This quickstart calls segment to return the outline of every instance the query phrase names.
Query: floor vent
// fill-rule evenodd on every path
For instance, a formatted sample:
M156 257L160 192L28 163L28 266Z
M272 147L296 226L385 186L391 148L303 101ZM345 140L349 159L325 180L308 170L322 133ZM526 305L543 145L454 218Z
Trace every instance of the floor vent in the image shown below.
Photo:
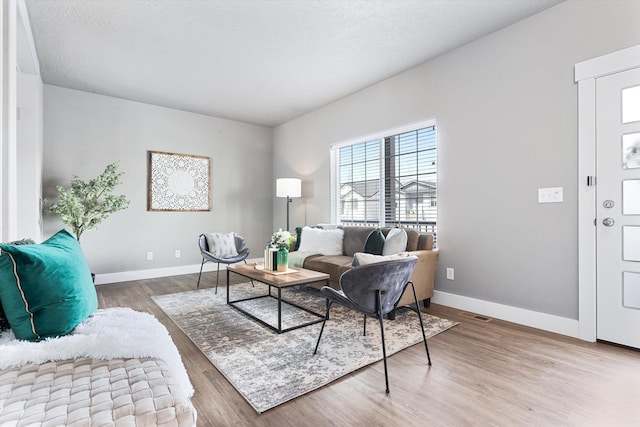
M490 322L492 319L488 317L473 313L465 312L460 312L459 314L460 316L484 322Z

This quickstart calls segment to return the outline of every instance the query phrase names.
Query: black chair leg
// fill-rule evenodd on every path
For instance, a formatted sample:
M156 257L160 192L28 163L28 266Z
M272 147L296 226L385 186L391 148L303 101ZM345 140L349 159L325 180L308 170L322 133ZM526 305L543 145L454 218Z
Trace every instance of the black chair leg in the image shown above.
M378 312L377 316L379 321L381 333L382 341L383 358L385 374L386 393L388 394L389 392L388 371L387 369L386 348L384 335L383 318L381 307L381 295L380 291L376 291L378 299Z
M419 318L422 333L425 346L426 353L428 358L428 365L430 366L432 365L428 348L426 336L424 330L423 320L421 314L419 303L417 299L417 295L416 293L414 283L410 282L413 292L416 305L416 312Z
M254 279L250 279L252 286L253 287L255 287L253 280ZM246 260L247 259L243 260L245 264L247 264ZM227 285L228 287L228 284Z
M216 285L214 294L217 294L218 287L219 271L220 267L220 263L217 263L217 268L216 281Z
M332 302L332 301L327 300L327 307L325 317L323 321L318 339L313 354L315 355L319 346L320 341L326 322L329 318L329 313Z
M366 336L366 323L367 317L368 316L364 315L363 326L363 336Z
M203 266L206 261L205 262L205 258L203 258L202 261L199 275L197 284L197 288L199 288L199 285L201 277Z

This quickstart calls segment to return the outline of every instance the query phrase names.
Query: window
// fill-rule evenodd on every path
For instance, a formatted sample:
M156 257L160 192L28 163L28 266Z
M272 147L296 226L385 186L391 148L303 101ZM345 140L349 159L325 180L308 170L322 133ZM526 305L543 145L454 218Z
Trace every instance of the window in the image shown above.
M392 226L407 226L430 232L436 233L437 216L437 147L435 121L428 121L395 131L393 130L374 137L335 145L331 150L332 168L332 221L347 225Z

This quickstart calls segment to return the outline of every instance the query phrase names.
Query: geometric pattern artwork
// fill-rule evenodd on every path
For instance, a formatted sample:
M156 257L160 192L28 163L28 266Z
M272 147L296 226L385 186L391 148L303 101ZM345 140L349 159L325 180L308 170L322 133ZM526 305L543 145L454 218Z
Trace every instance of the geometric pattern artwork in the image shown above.
M149 151L148 182L148 211L211 211L210 184L210 157L183 154Z

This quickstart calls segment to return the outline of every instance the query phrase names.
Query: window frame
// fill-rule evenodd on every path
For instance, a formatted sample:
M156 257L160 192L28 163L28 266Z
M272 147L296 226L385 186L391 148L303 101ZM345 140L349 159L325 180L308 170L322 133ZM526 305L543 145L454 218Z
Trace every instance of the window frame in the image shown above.
M340 201L340 183L339 181L340 149L344 147L376 140L380 141L380 176L381 182L378 222L377 227L383 227L386 221L385 214L384 200L386 199L384 184L385 178L385 138L394 136L409 132L416 131L426 128L434 127L436 140L436 188L437 186L438 156L438 128L436 118L427 119L380 131L367 135L332 144L330 147L330 178L331 190L330 195L331 199L330 204L331 223L336 224L340 224L340 210L341 206ZM438 216L438 207L437 201L434 206L436 209L436 225ZM437 188L436 190L436 201L437 199Z

